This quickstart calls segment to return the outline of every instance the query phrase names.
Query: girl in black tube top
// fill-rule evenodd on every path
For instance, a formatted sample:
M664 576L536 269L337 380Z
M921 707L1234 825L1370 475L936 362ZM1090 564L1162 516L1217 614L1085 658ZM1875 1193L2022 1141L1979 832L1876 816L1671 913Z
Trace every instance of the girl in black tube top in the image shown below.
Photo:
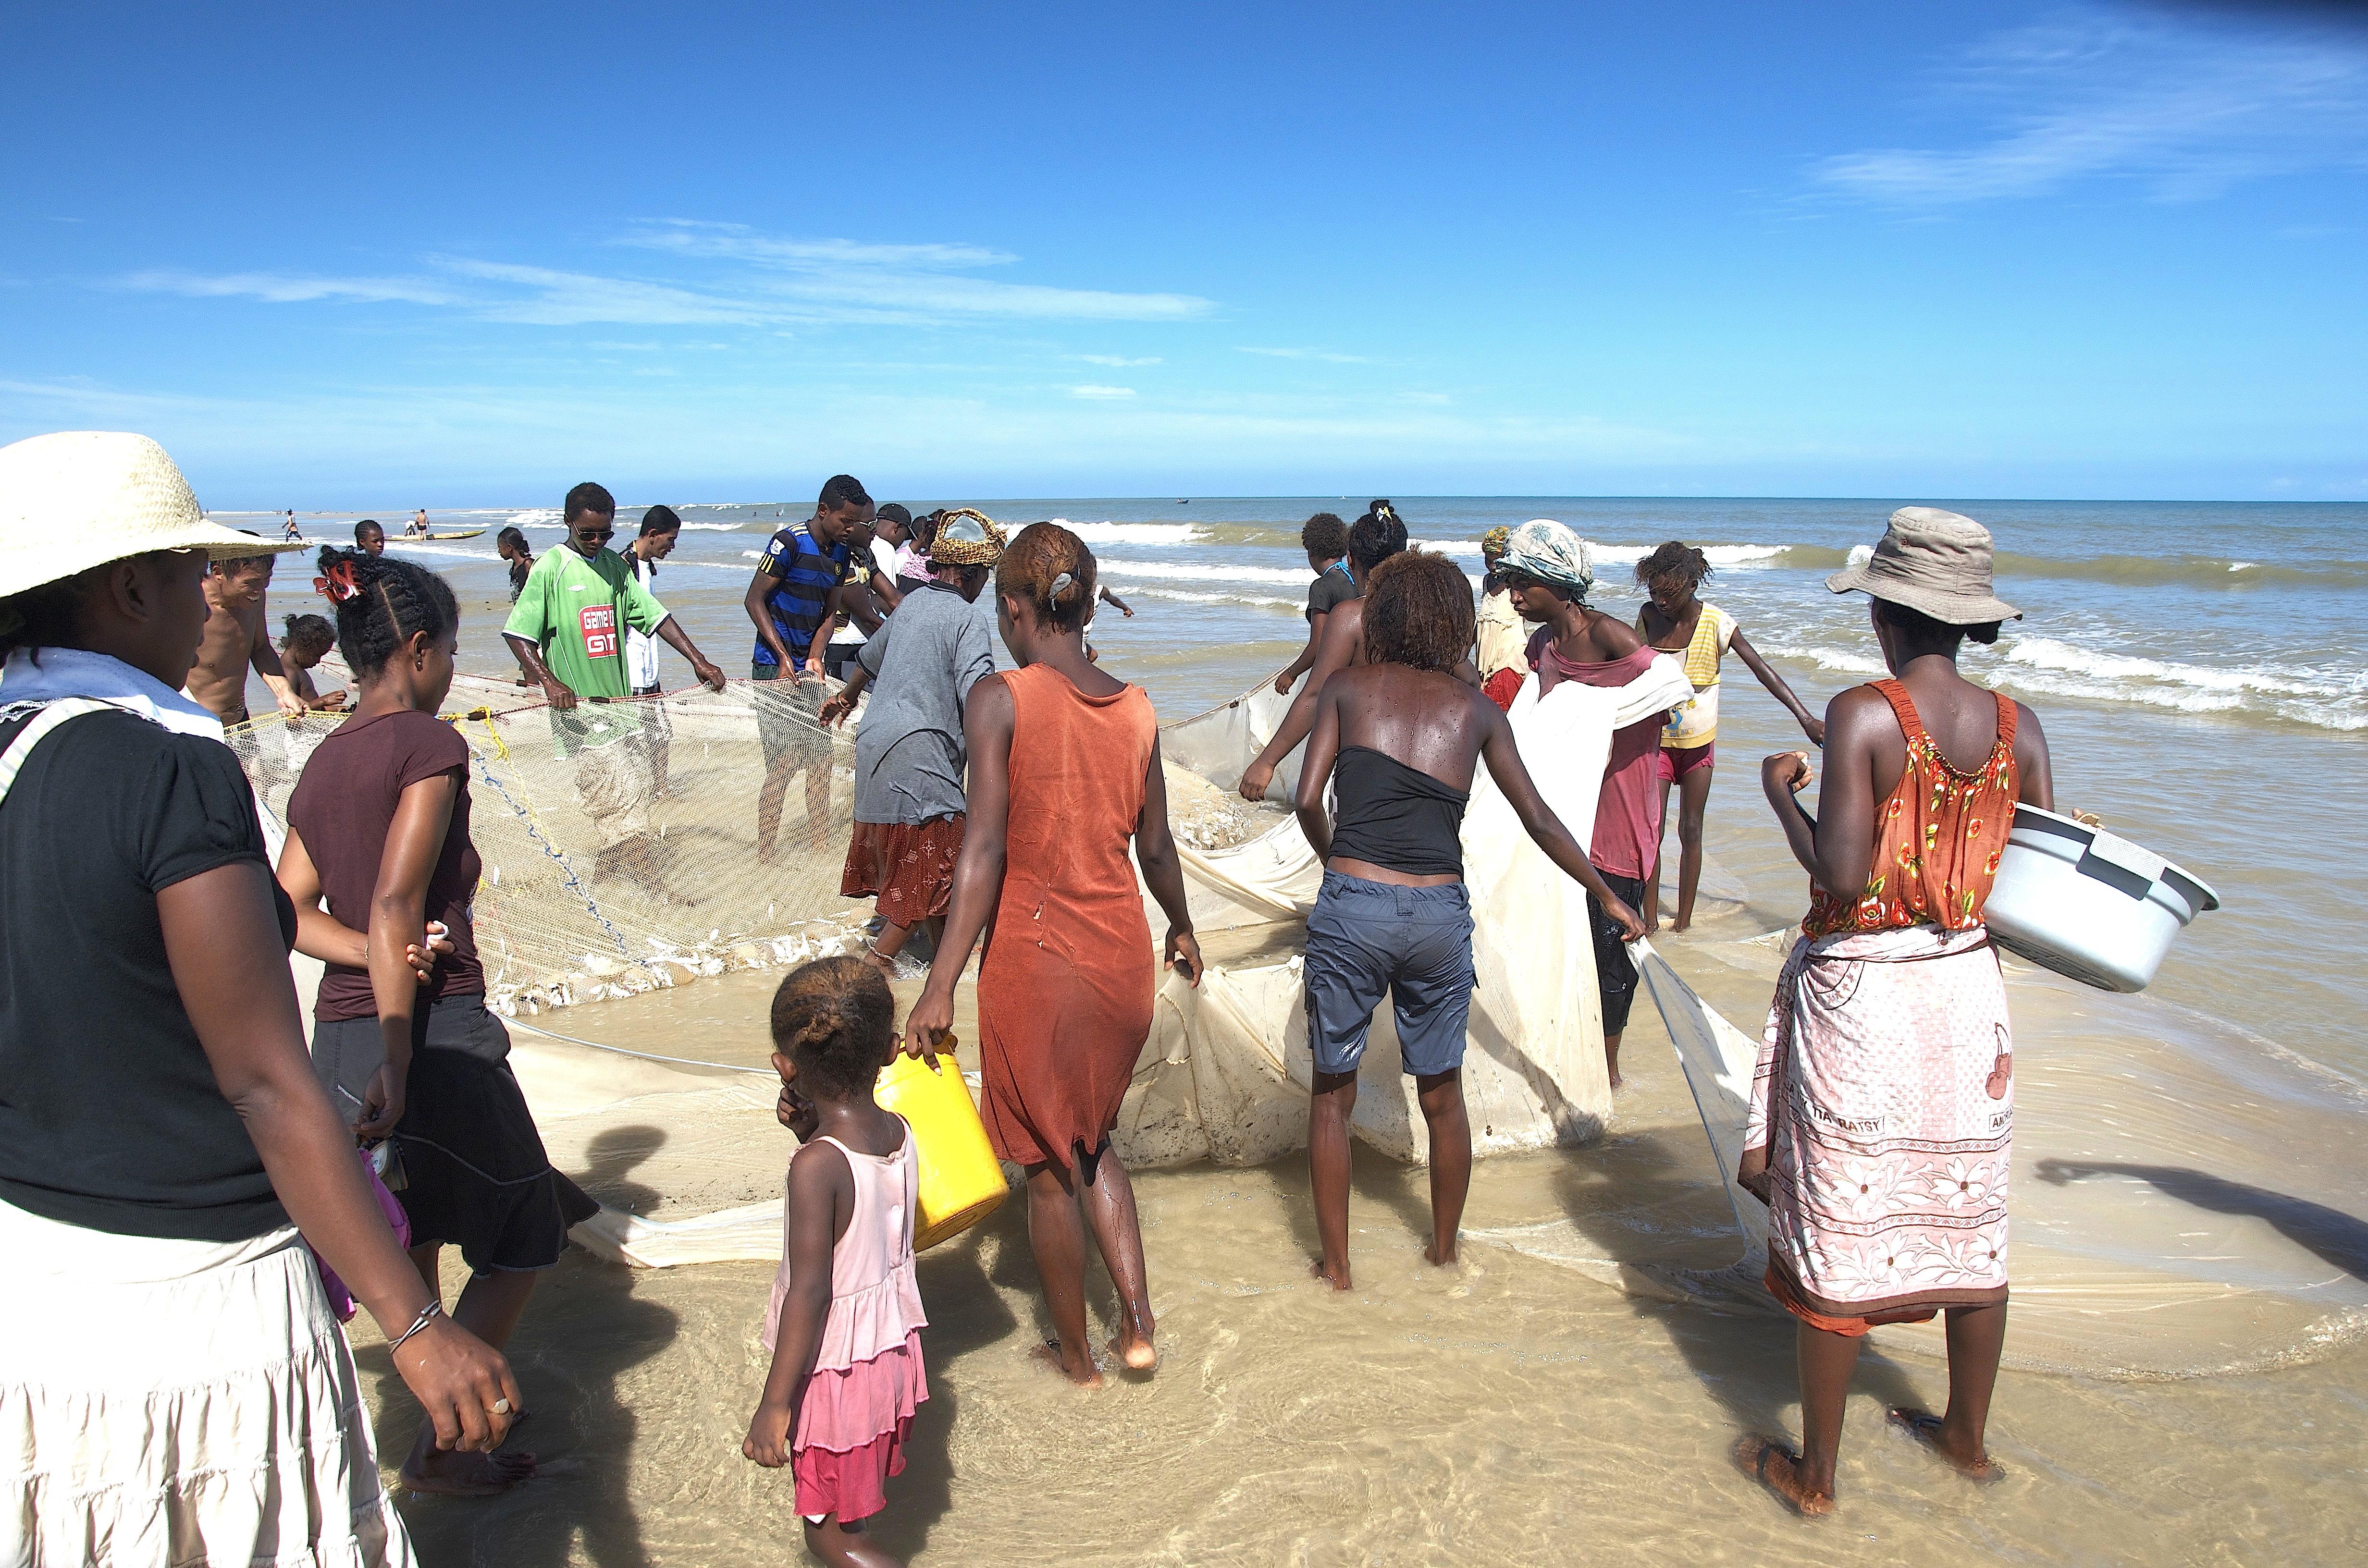
M1605 885L1585 850L1540 798L1519 755L1507 717L1478 689L1452 673L1473 642L1475 617L1469 585L1460 568L1440 556L1409 551L1378 564L1368 578L1363 617L1364 662L1333 673L1320 690L1295 801L1299 822L1326 870L1309 927L1304 971L1315 1071L1308 1139L1322 1257L1313 1271L1344 1291L1352 1284L1347 1253L1349 1120L1371 1018L1385 990L1391 994L1405 1071L1414 1074L1429 1136L1434 1236L1424 1256L1436 1265L1452 1264L1470 1175L1472 1142L1459 1080L1474 975L1470 906L1463 882L1459 830L1476 764L1482 757L1526 830L1552 860L1598 899L1632 938L1643 935L1642 919ZM1333 780L1339 819L1336 828L1325 807L1326 780Z

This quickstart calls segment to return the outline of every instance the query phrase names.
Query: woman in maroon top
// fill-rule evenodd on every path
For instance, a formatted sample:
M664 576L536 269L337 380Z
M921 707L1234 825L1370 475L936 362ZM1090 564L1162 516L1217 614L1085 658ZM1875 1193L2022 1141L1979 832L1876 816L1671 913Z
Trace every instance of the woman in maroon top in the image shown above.
M315 1004L314 1070L364 1141L392 1137L400 1164L399 1196L411 1224L414 1263L433 1290L442 1244L458 1244L472 1274L451 1315L496 1347L507 1341L541 1270L557 1262L569 1229L598 1206L551 1165L507 1060L508 1035L486 1006L469 906L482 866L470 838L467 744L435 714L452 680L458 605L441 578L404 560L329 550L321 554L323 591L336 603L339 644L360 695L354 714L315 749L289 802L289 834L278 873L299 912L298 949L328 964ZM497 1490L532 1471L531 1455L445 1453L421 1442L402 1469L412 1490L476 1494ZM432 920L448 928L450 942L421 982L407 957Z
M1643 676L1657 655L1624 621L1585 605L1593 583L1590 551L1576 532L1554 521L1537 518L1513 531L1497 567L1522 619L1540 625L1528 645L1529 664L1539 674L1542 695L1565 679L1602 687L1620 687ZM1589 841L1589 860L1614 893L1633 908L1645 903L1645 880L1656 862L1662 824L1656 767L1666 712L1613 732ZM1591 892L1588 898L1610 1085L1622 1087L1618 1053L1638 978L1624 930Z

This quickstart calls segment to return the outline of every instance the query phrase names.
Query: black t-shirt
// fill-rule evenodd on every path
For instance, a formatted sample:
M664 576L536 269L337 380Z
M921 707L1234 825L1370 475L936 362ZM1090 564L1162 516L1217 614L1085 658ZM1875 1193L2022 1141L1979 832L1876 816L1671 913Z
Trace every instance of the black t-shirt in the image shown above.
M1360 597L1360 590L1344 566L1335 566L1321 573L1308 590L1306 615L1312 623L1317 615L1326 614L1341 603Z
M0 806L0 1199L29 1212L97 1232L230 1243L260 1234L288 1222L257 1152L221 1089L183 1006L166 958L155 898L159 890L234 861L254 860L270 881L284 939L293 942L294 910L269 873L250 789L232 751L214 740L176 734L131 714L95 713L71 719L23 754L23 768ZM26 720L0 725L0 746L16 738Z

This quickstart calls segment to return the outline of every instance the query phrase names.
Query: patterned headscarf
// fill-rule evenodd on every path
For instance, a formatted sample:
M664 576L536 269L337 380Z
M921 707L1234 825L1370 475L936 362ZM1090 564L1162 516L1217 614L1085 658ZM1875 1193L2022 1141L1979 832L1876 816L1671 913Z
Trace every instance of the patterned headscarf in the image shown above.
M942 513L928 553L932 566L993 566L1006 549L1006 530L983 514L969 508L960 508Z
M1497 569L1503 574L1517 574L1569 589L1583 597L1594 585L1590 547L1574 530L1554 519L1531 519L1511 531Z
M1481 551L1485 563L1493 568L1508 549L1510 532L1507 526L1499 525L1488 530L1481 540Z

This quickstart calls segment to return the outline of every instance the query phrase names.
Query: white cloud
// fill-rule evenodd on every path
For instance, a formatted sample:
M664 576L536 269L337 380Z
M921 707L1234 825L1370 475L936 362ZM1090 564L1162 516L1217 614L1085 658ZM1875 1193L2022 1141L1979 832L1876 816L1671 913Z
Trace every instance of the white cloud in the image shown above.
M2315 168L2368 167L2368 55L2355 36L2302 27L2179 21L2086 11L2055 23L2009 31L1987 40L1930 86L1941 106L1979 110L1986 133L1962 148L1873 148L1826 159L1813 170L1816 181L1828 189L1890 205L1928 208L2039 195L2085 178L2119 177L2142 180L2157 200L2193 200L2215 196L2246 180Z
M1083 362L1108 368L1131 368L1160 365L1164 360L1159 357L1129 358L1121 356L1086 354L1073 357Z
M1373 361L1364 357L1309 348L1237 346L1236 351L1262 357L1345 364L1368 364Z
M822 324L917 324L962 320L1181 321L1206 315L1212 301L1191 295L1077 289L966 277L955 269L1010 264L1018 257L965 244L881 244L833 239L808 241L768 237L736 226L675 221L637 230L617 242L670 257L678 265L668 277L613 275L448 256L427 256L423 276L344 278L260 272L211 275L165 268L139 272L119 280L126 288L200 297L247 298L272 303L402 303L455 309L484 320L549 325L603 324L665 325L704 324L780 326Z
M1071 395L1079 398L1097 400L1120 400L1134 398L1137 394L1134 389L1120 386L1087 384L1072 386L1069 390Z

